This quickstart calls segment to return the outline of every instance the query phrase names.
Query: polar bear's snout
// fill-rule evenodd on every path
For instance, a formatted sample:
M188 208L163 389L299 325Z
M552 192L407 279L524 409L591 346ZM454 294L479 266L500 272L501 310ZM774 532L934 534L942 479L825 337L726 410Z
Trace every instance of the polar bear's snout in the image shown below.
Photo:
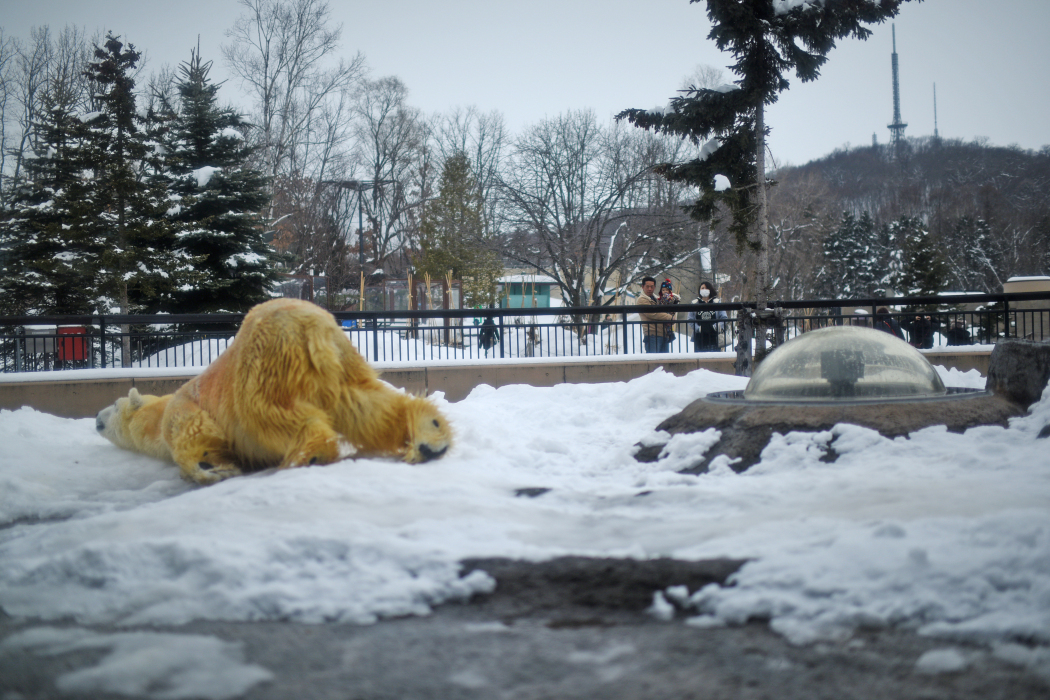
M96 429L100 434L104 434L108 422L115 411L115 405L110 405L98 412L96 419Z
M437 449L432 448L426 444L421 444L419 447L419 452L422 457L422 462L430 461L438 458L445 454L448 448L448 444Z

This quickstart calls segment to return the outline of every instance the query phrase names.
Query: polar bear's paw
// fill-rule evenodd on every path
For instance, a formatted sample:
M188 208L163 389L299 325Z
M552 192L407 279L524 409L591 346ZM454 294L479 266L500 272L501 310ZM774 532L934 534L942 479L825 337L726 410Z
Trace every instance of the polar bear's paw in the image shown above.
M304 466L324 465L334 463L356 455L357 449L341 435L324 426L316 423L303 431L303 438L298 445L287 454L279 468L292 468Z
M181 471L183 478L201 485L210 485L229 478L242 475L243 471L233 464L213 464L202 459L193 467L188 469L183 467Z

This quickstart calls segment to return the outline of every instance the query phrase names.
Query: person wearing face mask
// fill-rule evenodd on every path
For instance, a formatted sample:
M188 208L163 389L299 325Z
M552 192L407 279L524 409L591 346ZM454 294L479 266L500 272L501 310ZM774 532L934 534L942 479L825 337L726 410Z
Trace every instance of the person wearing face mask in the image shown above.
M693 337L694 351L698 352L707 351L719 351L719 336L723 322L728 321L728 314L723 310L698 310L700 311L689 311L688 318L693 330ZM717 303L718 299L711 283L704 281L699 284L698 297L691 302L694 304L710 304Z

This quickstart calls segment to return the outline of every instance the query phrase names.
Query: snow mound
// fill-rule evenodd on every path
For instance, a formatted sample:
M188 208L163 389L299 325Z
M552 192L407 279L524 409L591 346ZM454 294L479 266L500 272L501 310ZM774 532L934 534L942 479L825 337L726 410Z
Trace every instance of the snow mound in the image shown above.
M952 435L942 425L890 440L866 428L842 424L824 432L774 435L758 464L739 476L719 461L708 475L678 474L677 469L715 444L716 431L674 437L660 463L636 462L636 443L656 440L655 426L705 393L744 388L745 379L698 370L680 378L660 369L628 383L479 387L457 404L433 397L456 429L456 443L444 459L423 465L366 459L319 467L256 474L200 489L182 483L171 465L117 449L96 434L91 420L66 420L25 409L0 412L0 605L8 615L124 624L179 623L195 619L371 622L389 616L426 614L436 605L491 590L497 583L485 572L460 569L460 560L495 556L539 560L565 555L697 559L725 556L750 559L727 584L690 591L673 586L654 597L653 614L665 618L674 606L699 628L732 625L758 618L795 643L847 637L859 626L903 627L942 639L985 644L1029 669L1043 669L1050 658L1050 487L1044 432L1050 421L1050 393L1007 427L985 426ZM978 375L939 371L952 385L984 383ZM948 656L932 656L921 664L935 670L950 667ZM839 457L832 464L823 459L832 448Z

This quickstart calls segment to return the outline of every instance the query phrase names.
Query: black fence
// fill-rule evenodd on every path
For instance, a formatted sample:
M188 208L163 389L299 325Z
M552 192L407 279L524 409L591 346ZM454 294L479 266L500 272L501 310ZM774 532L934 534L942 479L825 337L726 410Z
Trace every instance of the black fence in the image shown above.
M737 315L755 307L747 303L681 304L672 307L632 306L424 311L420 312L334 312L352 342L366 357L377 362L425 362L463 359L601 356L645 353L644 333L655 331L672 335L666 350L673 353L694 353L693 326L685 319L690 311L725 311L730 320L716 322L715 351L733 350ZM4 373L86 368L206 366L230 344L244 314L214 314L210 315L137 315L0 317L0 368ZM872 327L876 311L884 305L914 345L931 348L953 345L991 344L1007 336L1041 340L1050 339L1050 291L1017 294L932 296L877 299L780 301L770 304L785 309L786 338L819 328L846 324ZM677 320L654 327L637 314L674 310Z

